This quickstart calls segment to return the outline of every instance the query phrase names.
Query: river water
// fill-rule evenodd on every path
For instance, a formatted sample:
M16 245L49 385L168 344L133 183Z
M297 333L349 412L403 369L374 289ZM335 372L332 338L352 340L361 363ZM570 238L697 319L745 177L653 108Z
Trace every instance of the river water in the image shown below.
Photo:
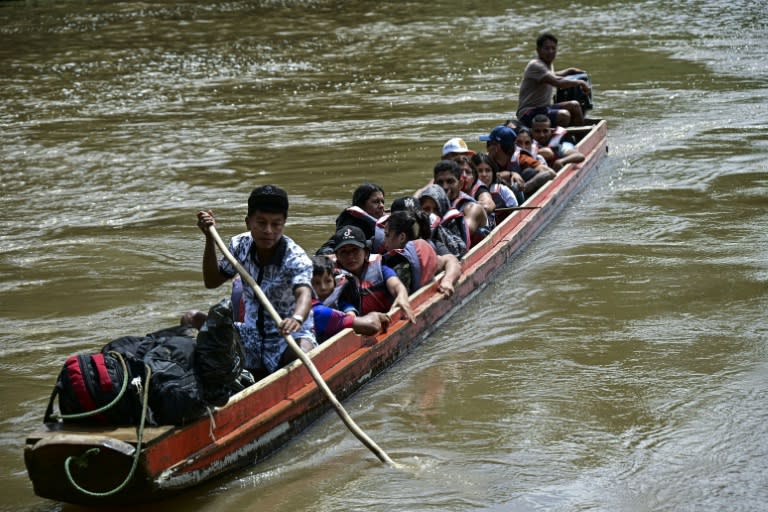
M388 202L424 184L445 140L459 135L480 151L478 137L515 112L519 78L540 30L549 29L561 38L557 66L589 69L594 84L595 116L609 120L609 154L587 187L517 260L413 353L345 402L354 419L394 458L410 467L404 473L382 467L330 413L272 458L145 510L441 510L593 510L597 511L764 510L768 497L768 101L768 3L742 0L531 2L340 2L336 1L110 2L0 1L0 242L0 510L77 510L33 495L21 454L26 433L38 427L55 378L66 356L126 334L139 335L174 323L186 308L208 308L224 291L203 289L199 267L203 242L194 220L198 208L213 208L226 238L242 231L246 199L251 187L271 181L287 188L292 199L287 233L312 252L324 241L356 185L370 179L385 187Z

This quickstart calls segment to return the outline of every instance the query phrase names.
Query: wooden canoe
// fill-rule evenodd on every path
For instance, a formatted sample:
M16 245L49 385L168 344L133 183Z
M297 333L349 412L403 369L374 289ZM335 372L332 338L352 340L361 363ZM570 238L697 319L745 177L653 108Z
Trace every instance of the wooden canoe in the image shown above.
M215 409L211 417L205 417L183 427L146 428L134 475L118 493L108 494L128 476L134 461L137 433L134 427L85 427L62 423L48 424L26 437L25 463L36 494L49 499L84 505L109 505L151 501L199 484L233 469L258 462L282 446L328 410L330 405L300 362L296 361L229 399L227 406ZM603 120L589 120L589 125L573 131L579 139L577 147L586 157L583 163L568 165L526 202L524 208L511 211L490 235L465 256L462 275L451 299L442 299L434 282L410 296L416 315L416 323L407 323L396 313L388 332L374 337L361 337L346 329L311 352L312 359L333 392L341 401L399 359L433 332L460 304L479 291L489 282L489 277L533 239L576 193L607 151L607 123ZM76 489L66 476L65 460L88 452L92 454L81 464L71 464L71 476L88 494Z

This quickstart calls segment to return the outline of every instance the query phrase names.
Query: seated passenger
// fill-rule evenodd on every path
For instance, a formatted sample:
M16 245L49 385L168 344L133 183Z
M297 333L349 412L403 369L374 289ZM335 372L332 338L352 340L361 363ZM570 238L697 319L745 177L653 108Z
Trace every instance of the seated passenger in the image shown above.
M545 183L555 177L555 172L534 157L530 160L524 158L522 153L518 154L519 160L515 159L516 148L515 143L517 136L515 131L503 124L493 129L489 135L480 137L480 141L486 141L489 155L498 164L500 169L499 174L502 179L511 183L516 183L521 186L526 197L530 197Z
M515 207L519 205L515 192L498 178L498 166L490 157L487 153L478 153L471 158L477 170L479 180L486 184L497 209Z
M459 156L465 156L470 157L476 153L469 149L464 140L460 138L451 138L443 145L441 153L441 159L452 159Z
M457 210L450 207L450 202L445 192L440 186L433 184L424 188L418 196L421 209L430 215L430 220L433 240L439 240L444 243L448 250L458 258L462 258L467 252L471 245L470 234L465 222L463 214Z
M352 201L352 206L345 209L337 218L335 224L337 230L346 225L353 225L359 227L364 233L367 239L372 241L372 247L378 250L383 236L383 231L376 229L376 221L385 214L384 190L379 185L372 183L363 183L354 190ZM334 254L333 240L333 236L317 250L315 254Z
M556 57L558 40L552 33L541 33L536 41L537 58L530 61L525 68L519 90L517 117L523 125L529 126L533 117L539 114L547 115L554 125L566 126L584 124L584 113L579 101L565 101L553 104L555 88L568 88L579 87L585 95L589 95L591 91L590 83L581 79L571 80L568 76L583 74L583 70L571 67L560 71L555 71L553 63Z
M422 209L420 200L413 197L408 196L399 198L392 202L390 212L379 219L378 224L383 231L389 217L394 213L401 211L413 213L418 211L423 212L427 219L431 230L429 236L430 241L435 245L438 255L451 254L459 258L466 252L467 241L469 236L463 221L463 215L456 210L451 210L456 216L455 222L448 221L444 224L444 219L435 213L439 209L435 206L428 213ZM424 188L424 200L436 206L439 201L443 203L448 211L448 199L441 187L434 185L430 185ZM458 229L454 232L449 231L450 225L456 225ZM435 198L431 199L430 194Z
M490 221L493 211L496 207L487 185L478 179L478 172L470 157L463 156L453 158L459 165L461 172L462 187L461 190L476 200L485 209Z
M359 293L359 305L358 309L363 315L374 311L383 312L388 312L395 307L400 307L408 320L414 321L415 317L408 298L408 290L391 268L383 264L381 256L377 255L371 256L367 239L361 229L355 226L344 226L334 235L334 243L337 267L348 272L354 282Z
M515 151L512 158L512 168L521 175L526 182L537 176L540 171L548 169L547 163L543 156L538 153L538 146L534 140L530 129L526 127L521 127L517 133L515 140ZM544 179L543 175L540 179Z
M474 151L470 150L464 140L460 138L450 138L443 146L441 152L441 160L452 160L461 157L466 157L468 158L475 155ZM413 195L414 197L418 197L425 187L434 184L434 180L432 179L425 186L418 190Z
M445 271L445 276L440 280L438 291L448 297L454 293L454 285L461 275L461 265L457 257L452 254L443 246L443 254L438 254L437 247L431 240L432 232L428 214L420 210L414 211L398 211L390 215L386 222L384 244L387 250L383 258L385 263L396 271L400 279L412 293L433 280L436 274Z
M334 274L335 264L327 255L316 255L311 258L313 263L313 271L312 284L315 295L312 302L312 309L315 322L315 333L319 344L346 328L352 328L355 333L370 336L386 331L391 319L384 313L378 312L371 312L365 315L358 316L353 312L346 313L338 309L336 299L343 284L337 284Z
M475 245L489 233L489 221L485 209L473 198L461 190L461 169L457 162L450 160L441 160L435 166L433 171L434 183L442 187L451 203L451 207L463 213L466 225L470 235L471 245Z
M547 163L554 171L558 171L566 165L570 163L578 163L583 162L585 158L583 154L577 150L574 144L567 140L567 130L559 126L553 129L549 118L545 115L538 115L533 118L532 125L532 135L538 146L538 154L542 156Z

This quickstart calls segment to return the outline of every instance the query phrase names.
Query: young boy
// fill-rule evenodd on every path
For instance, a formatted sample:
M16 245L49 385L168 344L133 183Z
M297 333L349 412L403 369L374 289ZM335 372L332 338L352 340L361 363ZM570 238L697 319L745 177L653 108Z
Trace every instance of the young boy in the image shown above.
M342 287L337 285L334 275L335 265L331 259L323 254L312 257L313 269L312 284L316 297L313 298L312 307L315 325L315 332L318 342L321 343L346 328L351 328L358 334L371 336L381 332L385 332L391 319L384 313L372 312L362 316L358 316L353 312L346 313L337 309L338 297Z
M254 188L249 197L245 223L248 230L232 238L229 245L230 252L257 282L283 320L276 324L249 286L243 287L244 321L234 323L241 337L246 358L246 368L258 379L271 373L295 358L284 337L290 333L305 352L316 346L311 313L311 262L302 248L283 233L289 206L287 192L273 184ZM209 231L209 226L215 226L214 214L210 210L197 212L198 226L206 238L203 256L203 277L206 288L215 288L237 275L237 271L226 258L217 259L214 239Z

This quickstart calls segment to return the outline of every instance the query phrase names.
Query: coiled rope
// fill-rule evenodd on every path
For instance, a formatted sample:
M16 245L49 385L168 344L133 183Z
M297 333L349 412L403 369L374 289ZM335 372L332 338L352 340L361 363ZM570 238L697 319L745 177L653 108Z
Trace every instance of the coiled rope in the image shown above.
M105 492L96 492L85 489L76 482L71 472L71 465L73 464L82 469L87 468L89 458L100 453L100 448L94 447L77 456L71 456L66 459L64 464L66 477L72 486L80 492L91 497L104 497L111 496L121 491L131 480L137 467L140 458L148 403L149 387L151 375L151 368L145 364L146 376L143 387L142 410L140 422L137 428L137 442L130 471L122 483L113 489ZM80 418L95 415L105 411L116 404L122 396L127 388L129 377L126 364L121 354L114 352L108 352L117 356L122 364L125 376L122 387L117 397L108 404L94 411L65 415L58 415L63 419L69 419Z

